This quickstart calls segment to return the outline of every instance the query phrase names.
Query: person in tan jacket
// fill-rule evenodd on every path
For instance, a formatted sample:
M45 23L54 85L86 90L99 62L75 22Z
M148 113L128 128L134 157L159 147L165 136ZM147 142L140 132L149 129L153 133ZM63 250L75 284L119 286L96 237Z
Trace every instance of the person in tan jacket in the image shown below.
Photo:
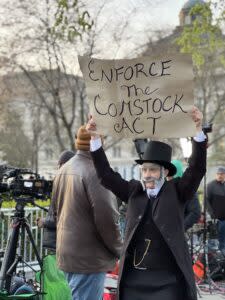
M98 300L102 299L104 288L105 273L114 268L116 261L120 256L122 244L118 222L119 216L116 198L112 193L101 185L96 173L89 151L91 135L86 130L84 125L78 131L75 146L77 150L76 155L60 168L54 180L52 196L56 203L57 227L57 233L56 254L58 267L65 272L66 277L71 289L73 300Z
M53 209L56 205L51 201L48 212L45 218L37 218L37 226L44 229L43 234L43 240L42 247L48 249L52 252L55 252L56 248L56 219L55 212ZM64 150L60 155L57 165L59 169L60 168L69 160L76 154L72 151L68 150Z

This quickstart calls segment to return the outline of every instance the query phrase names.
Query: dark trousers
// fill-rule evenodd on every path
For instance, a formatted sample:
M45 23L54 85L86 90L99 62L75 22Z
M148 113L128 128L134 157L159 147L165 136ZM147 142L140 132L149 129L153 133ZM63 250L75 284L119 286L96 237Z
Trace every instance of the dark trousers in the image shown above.
M218 220L218 236L219 244L219 248L223 255L225 255L225 221Z
M129 268L124 272L120 287L120 296L119 300L185 300L184 295L184 282L180 274L172 271L164 270L145 270L147 271L132 269Z

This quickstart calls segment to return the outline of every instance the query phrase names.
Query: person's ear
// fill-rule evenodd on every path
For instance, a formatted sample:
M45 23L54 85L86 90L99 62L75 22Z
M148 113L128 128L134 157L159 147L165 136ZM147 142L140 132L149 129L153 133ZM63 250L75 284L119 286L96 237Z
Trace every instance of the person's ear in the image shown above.
M168 169L164 169L164 176L167 177L169 173L169 170Z

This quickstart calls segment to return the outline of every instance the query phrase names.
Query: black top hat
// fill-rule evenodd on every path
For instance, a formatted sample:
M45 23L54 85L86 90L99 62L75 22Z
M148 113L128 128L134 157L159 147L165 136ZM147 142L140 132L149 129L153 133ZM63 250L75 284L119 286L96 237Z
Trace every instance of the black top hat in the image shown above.
M171 162L172 153L172 149L169 145L162 142L156 141L150 141L147 145L147 146L143 155L142 159L136 160L135 160L138 164L142 164L145 162L150 162L158 164L164 167L169 170L168 176L174 176L176 172L176 168Z

